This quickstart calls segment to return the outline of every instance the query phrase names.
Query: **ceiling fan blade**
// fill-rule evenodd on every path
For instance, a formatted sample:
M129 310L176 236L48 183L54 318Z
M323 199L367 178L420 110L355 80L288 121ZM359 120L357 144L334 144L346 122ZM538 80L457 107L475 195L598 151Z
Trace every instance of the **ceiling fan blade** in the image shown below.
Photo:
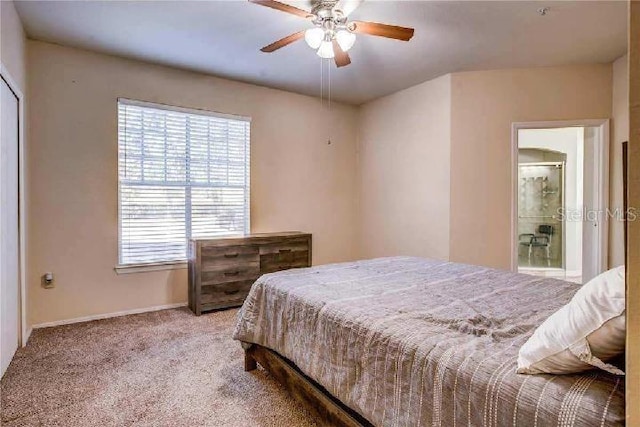
M344 52L338 43L336 39L332 41L334 53L334 60L338 68L352 64L348 53Z
M391 25L372 22L358 21L353 21L354 27L353 31L356 33L373 35L405 41L409 41L414 35L414 29L410 28Z
M275 42L260 49L263 52L269 53L286 46L304 37L305 31L303 30L285 37Z
M356 9L360 6L363 0L340 0L335 7L336 10L340 10L343 14L344 16L348 16Z
M249 0L249 2L260 5L265 6L277 10L292 14L300 17L305 18L314 17L311 13L293 6L286 4L273 0Z

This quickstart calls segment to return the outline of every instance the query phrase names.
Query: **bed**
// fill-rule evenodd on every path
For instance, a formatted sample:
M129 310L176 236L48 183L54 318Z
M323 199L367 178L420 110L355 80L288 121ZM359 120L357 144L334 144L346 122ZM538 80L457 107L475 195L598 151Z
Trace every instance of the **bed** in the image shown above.
M577 375L520 375L515 373L518 350L540 323L572 297L579 285L558 280L513 273L482 267L409 257L393 257L299 269L264 275L255 284L239 313L234 338L241 341L246 351L245 369L254 369L256 360L303 400L312 403L326 424L392 426L624 426L624 378L596 370Z

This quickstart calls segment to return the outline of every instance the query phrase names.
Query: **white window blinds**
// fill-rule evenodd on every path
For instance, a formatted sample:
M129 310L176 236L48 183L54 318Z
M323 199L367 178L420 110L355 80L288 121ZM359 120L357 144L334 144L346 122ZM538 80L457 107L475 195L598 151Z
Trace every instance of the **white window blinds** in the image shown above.
M248 118L229 116L120 99L118 105L119 183L119 265L185 261L188 239L249 233L249 190L250 122Z

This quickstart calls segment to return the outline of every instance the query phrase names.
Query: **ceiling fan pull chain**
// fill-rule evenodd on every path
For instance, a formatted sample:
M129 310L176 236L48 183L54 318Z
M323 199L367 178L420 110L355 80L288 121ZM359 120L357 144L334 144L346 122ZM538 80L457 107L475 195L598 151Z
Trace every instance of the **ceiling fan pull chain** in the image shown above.
M323 86L324 82L323 75L324 72L323 67L324 67L322 59L320 61L320 93L321 111L323 107L323 104L324 88Z
M328 71L328 107L329 113L331 110L331 65L329 62Z

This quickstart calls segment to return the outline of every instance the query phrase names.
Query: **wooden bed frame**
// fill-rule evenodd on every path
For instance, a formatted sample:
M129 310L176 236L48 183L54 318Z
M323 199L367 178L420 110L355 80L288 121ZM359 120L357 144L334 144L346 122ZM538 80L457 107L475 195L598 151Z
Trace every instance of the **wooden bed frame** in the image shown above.
M341 427L372 427L374 426L354 411L343 404L327 392L324 388L301 372L293 363L271 350L256 344L242 343L245 350L245 358L244 365L245 371L255 370L259 364L273 377L284 386L288 393L294 398L305 405L318 419L322 425Z

